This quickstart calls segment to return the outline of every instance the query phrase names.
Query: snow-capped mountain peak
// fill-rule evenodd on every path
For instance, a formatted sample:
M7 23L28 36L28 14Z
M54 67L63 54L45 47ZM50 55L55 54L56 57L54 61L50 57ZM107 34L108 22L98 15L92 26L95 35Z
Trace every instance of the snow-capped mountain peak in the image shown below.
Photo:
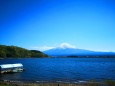
M49 55L52 56L68 56L75 55L73 56L80 55L115 55L115 53L111 52L103 52L99 51L101 52L88 50L83 49L79 49L74 46L71 45L67 43L62 43L60 46L53 48L49 50L44 51L44 53Z
M74 48L75 50L76 47L71 45L67 43L62 43L61 45L56 48L60 48L63 49L70 48Z

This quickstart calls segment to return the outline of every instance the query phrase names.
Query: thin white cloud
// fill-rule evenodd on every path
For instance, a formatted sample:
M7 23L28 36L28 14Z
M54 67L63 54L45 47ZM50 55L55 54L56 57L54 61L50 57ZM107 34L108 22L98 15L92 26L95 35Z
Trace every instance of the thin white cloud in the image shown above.
M53 46L48 46L36 47L31 47L32 50L36 50L45 51L50 49L59 48L64 48L62 49L71 48L76 48L76 46L71 45L67 43L64 43L60 44L60 45L55 47Z
M42 46L43 47L31 47L31 49L40 50L40 51L44 51L55 48L55 47Z

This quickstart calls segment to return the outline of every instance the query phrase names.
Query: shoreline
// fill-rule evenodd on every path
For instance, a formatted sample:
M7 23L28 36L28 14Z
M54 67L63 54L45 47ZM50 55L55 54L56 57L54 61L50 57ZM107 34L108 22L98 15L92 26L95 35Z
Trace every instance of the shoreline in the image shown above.
M38 83L24 82L1 82L0 80L0 86L103 86L99 83Z
M105 80L104 82L90 81L80 81L75 83L67 82L58 82L60 81L54 82L43 82L35 81L37 82L29 81L16 81L4 80L0 80L0 86L115 86L115 80Z
M95 81L79 81L75 83L69 82L63 82L59 81L55 82L45 82L35 81L37 82L33 81L16 81L4 80L0 80L0 86L115 86L115 80L106 80L102 82L98 82L94 80Z
M18 58L0 58L0 60L9 59L42 59L47 58L47 59L54 58L115 58L115 54L114 56L92 56L94 57L90 56L59 56L51 57L49 58L45 57L41 58L42 57L30 57Z

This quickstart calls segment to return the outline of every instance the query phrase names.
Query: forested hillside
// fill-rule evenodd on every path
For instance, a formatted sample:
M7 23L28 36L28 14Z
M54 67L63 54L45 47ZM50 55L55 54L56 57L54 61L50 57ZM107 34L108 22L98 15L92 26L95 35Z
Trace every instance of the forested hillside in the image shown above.
M31 57L47 57L49 56L39 51L35 50L27 50L27 49L15 46L12 46L0 45L0 58L11 58L9 57L19 58L28 57L26 58Z

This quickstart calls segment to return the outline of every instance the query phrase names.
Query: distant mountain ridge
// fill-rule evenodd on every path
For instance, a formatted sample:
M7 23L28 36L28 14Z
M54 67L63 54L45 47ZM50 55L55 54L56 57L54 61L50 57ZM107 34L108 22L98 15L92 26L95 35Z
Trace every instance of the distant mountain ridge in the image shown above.
M60 48L54 48L49 50L43 51L44 53L50 56L71 56L84 55L115 55L115 53L113 52L100 52L87 50L83 49L72 48L68 48L64 47L66 48L62 48L58 47Z

